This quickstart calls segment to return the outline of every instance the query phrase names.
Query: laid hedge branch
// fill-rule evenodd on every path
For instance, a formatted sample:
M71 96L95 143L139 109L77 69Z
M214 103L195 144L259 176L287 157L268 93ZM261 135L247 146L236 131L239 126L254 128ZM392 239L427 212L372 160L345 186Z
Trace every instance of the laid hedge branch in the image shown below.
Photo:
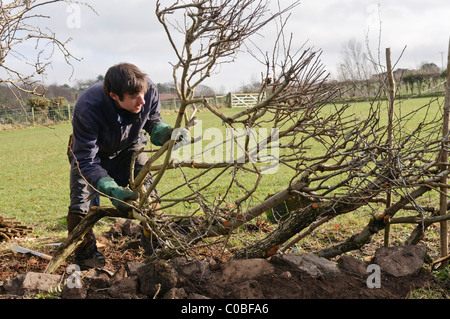
M450 220L450 214L445 214L447 215L443 215L426 218L423 218L419 216L412 216L398 217L394 218L389 221L390 224L403 224L405 223L420 224L429 226L435 223L439 223L441 222Z
M63 242L58 248L53 255L52 259L45 269L45 273L54 273L58 268L66 259L83 241L84 237L94 226L98 221L104 217L121 217L123 218L128 217L121 213L117 209L110 207L93 207L89 212Z
M427 218L423 218L418 216L398 217L390 221L391 224L396 223L413 223L418 224L412 232L406 242L407 245L414 245L418 244L423 237L428 227L435 223L441 223L450 220L450 212L445 215L435 216ZM447 213L449 209L447 206Z
M341 215L355 210L367 204L369 199L377 196L385 189L382 187L392 179L391 170L387 169L381 173L378 178L371 182L364 188L358 192L336 200L323 201L312 204L306 207L293 212L280 224L278 228L265 238L248 247L242 249L235 254L235 258L264 258L276 252L280 247L284 243L301 231L307 228L319 218L326 218Z
M423 186L411 192L408 196L403 197L394 204L385 210L385 212L376 218L372 219L366 227L359 233L350 237L350 238L336 246L329 247L319 252L319 256L326 258L333 258L346 252L358 249L362 247L369 242L373 235L387 227L389 218L393 217L398 211L415 199L421 196L432 189L427 186Z

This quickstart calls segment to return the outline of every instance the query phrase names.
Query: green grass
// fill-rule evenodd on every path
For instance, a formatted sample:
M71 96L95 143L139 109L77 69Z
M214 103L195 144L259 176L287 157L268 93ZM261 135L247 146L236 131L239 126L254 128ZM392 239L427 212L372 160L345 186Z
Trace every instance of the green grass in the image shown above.
M67 146L66 142L71 130L70 124L51 127L40 127L0 132L0 215L15 217L19 221L35 228L36 234L44 234L50 232L59 232L64 227L61 222L67 211L68 202L69 178L68 174L70 166L66 154Z

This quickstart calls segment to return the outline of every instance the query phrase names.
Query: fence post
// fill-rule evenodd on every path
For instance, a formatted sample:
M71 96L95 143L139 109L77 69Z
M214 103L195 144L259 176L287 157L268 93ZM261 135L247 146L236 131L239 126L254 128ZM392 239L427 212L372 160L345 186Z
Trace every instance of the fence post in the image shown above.
M68 121L71 122L71 109L70 104L69 102L67 106L68 116Z
M32 123L34 127L35 125L35 112L34 107L31 107L32 119Z
M172 101L172 106L174 110L177 110L177 101L175 97L174 97Z
M233 99L231 91L228 95L229 103L229 107L232 108L233 108Z

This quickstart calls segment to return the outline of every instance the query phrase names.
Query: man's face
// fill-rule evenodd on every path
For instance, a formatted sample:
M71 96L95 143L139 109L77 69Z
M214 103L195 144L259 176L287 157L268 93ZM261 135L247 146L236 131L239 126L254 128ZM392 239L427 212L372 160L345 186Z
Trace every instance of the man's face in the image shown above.
M140 93L132 95L125 93L122 100L119 99L119 96L114 93L111 92L110 95L113 100L115 100L119 107L128 111L135 114L139 113L141 110L143 105L145 104L144 93Z

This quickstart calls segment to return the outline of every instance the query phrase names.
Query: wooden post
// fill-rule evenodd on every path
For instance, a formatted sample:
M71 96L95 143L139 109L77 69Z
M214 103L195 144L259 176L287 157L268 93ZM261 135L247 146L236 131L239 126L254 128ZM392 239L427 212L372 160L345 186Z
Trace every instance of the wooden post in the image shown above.
M389 152L388 157L388 161L387 165L389 166L393 165L392 149L393 129L393 120L394 112L395 96L396 86L393 71L391 57L391 51L389 47L386 50L387 73L389 88L389 98L388 121L388 133L387 137L388 149ZM389 246L389 240L390 226L391 225L387 224L385 229L384 240L384 246L387 247ZM392 201L392 194L390 190L388 190L386 200L386 208L390 208Z
M232 108L233 108L233 94L231 93L229 93L229 107Z
M68 116L68 121L71 122L71 107L69 102L67 106Z
M34 127L35 125L35 112L34 107L31 107L32 117L32 123Z
M443 139L441 155L440 161L441 163L441 170L444 171L447 167L448 157L449 137L450 103L450 39L449 42L449 49L448 56L447 71L446 92L444 109L443 128L442 133ZM440 235L441 253L441 257L444 257L448 255L448 224L447 220L440 223ZM444 186L440 188L440 215L442 216L447 214L447 198L448 188ZM441 181L442 185L446 185L448 178L448 174L444 174ZM446 261L444 266L448 266L448 261Z
M173 110L177 110L177 101L175 97L174 97L172 102L173 106Z

